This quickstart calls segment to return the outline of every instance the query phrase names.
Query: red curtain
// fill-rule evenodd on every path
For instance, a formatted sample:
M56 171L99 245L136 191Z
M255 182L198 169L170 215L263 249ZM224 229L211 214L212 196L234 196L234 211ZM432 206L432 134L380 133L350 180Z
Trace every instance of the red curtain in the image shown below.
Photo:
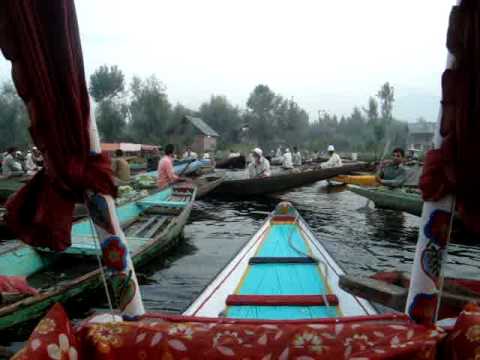
M458 211L467 228L480 234L480 191L478 185L480 177L480 170L478 157L480 153L480 22L479 2L475 0L463 0L461 5L454 7L451 14L447 40L448 49L455 56L455 62L452 68L445 71L442 78L442 85L443 93L442 97L443 115L441 122L441 133L444 138L441 148L430 152L427 156L420 184L424 200L438 200L450 193L456 195Z
M74 203L82 200L84 191L88 189L106 194L116 195L111 175L110 164L106 156L91 154L89 136L90 107L84 74L83 61L76 15L73 0L1 0L0 5L0 47L5 57L12 62L12 76L18 92L26 104L31 122L30 133L35 144L44 156L44 169L35 175L33 179L7 202L7 223L20 239L32 245L62 250L69 246Z

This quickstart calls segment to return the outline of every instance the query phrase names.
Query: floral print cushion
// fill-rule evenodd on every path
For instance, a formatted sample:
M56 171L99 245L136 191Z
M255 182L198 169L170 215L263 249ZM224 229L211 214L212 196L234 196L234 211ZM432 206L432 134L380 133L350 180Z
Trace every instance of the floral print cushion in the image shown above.
M480 305L468 304L459 316L452 331L451 331L446 339L442 353L444 359L461 360L480 360Z
M76 360L82 358L79 353L79 348L75 333L71 326L69 319L61 305L55 304L48 313L38 324L23 348L11 360L31 360L35 359L66 360Z
M26 359L89 359L236 359L337 359L434 359L437 354L437 343L446 336L442 330L435 328L428 328L415 324L402 315L378 317L374 320L368 317L329 319L304 322L300 321L286 321L282 322L268 321L263 322L243 320L198 318L161 315L156 314L135 322L97 323L85 322L75 330L72 329L65 313L60 305L55 305L37 327L23 349L13 359Z

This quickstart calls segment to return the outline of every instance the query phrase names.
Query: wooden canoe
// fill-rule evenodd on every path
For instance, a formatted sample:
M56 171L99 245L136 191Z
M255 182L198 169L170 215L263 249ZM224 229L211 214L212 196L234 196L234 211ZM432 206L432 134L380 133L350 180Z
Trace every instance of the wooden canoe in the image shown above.
M294 208L288 203L280 203L274 211L251 239L187 309L183 315L203 317L223 317L241 319L268 319L273 320L290 319L309 319L376 314L375 308L367 301L357 298L339 288L339 279L344 272L324 247L315 237L305 222Z
M225 178L225 174L208 174L192 179L193 183L197 186L197 192L196 199L202 198L211 192L223 182Z
M353 185L366 186L377 186L379 185L376 179L376 175L340 175L333 178L333 180L340 183Z
M40 251L17 241L11 243L0 254L0 274L14 276L26 276L29 284L39 290L39 294L0 307L0 331L21 330L23 324L42 316L54 302L62 303L84 296L101 285L100 274L96 257L100 250L88 219L72 225L72 246L60 254ZM128 243L134 265L141 266L163 253L176 244L189 217L196 193L195 187L191 187L179 196L170 188L117 208L117 212Z
M345 290L355 295L376 303L383 305L398 311L404 311L407 298L410 279L410 274L397 271L395 272L386 272L378 273L370 277L347 276L343 275L340 279L340 286ZM458 315L468 303L478 303L480 300L480 281L463 279L445 278L444 288L442 294L441 305L439 315L439 319L458 316Z
M413 215L421 216L423 201L419 193L408 191L402 188L398 189L392 189L384 187L373 188L361 187L353 185L349 185L349 190L374 202L375 206L378 208L388 209L406 212Z
M323 169L319 167L313 167L305 166L268 177L236 180L225 180L220 186L215 189L214 193L219 194L241 196L254 196L279 192L309 184L318 181L334 177L341 174L347 174L353 171L359 171L366 167L366 163L356 163L336 168L331 168Z

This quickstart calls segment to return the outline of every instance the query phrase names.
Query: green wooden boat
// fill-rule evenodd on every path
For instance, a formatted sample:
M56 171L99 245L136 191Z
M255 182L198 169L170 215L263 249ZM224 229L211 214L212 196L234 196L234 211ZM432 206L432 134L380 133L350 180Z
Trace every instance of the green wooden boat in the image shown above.
M4 203L8 198L9 196L18 190L24 185L27 180L31 178L30 176L26 177L27 176L19 176L21 177L1 178L0 179L0 203Z
M41 317L56 302L64 303L77 297L84 296L102 285L96 254L100 254L100 247L92 229L89 218L72 225L72 246L62 253L54 253L35 249L18 241L12 241L0 251L0 274L5 275L26 277L29 285L39 290L39 294L27 297L14 302L0 305L0 331L22 332L24 326L30 321ZM191 187L180 192L171 188L151 194L136 201L131 202L117 208L118 216L127 239L133 262L136 267L143 265L162 254L176 244L188 219L196 194L196 187Z
M377 208L388 209L407 212L408 213L417 216L421 216L423 201L420 194L409 189L402 188L396 189L392 189L385 187L378 187L374 188L362 187L354 185L348 185L349 190L370 200L374 203Z

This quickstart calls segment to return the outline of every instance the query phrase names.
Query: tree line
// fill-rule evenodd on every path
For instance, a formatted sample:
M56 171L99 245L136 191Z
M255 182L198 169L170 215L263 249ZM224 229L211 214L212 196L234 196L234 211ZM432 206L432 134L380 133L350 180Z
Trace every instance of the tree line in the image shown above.
M89 90L95 102L95 115L102 142L128 142L152 144L163 144L169 141L169 137L185 115L199 116L221 135L218 142L221 149L233 144L246 143L259 146L265 149L272 149L280 145L292 147L296 145L302 148L316 151L325 149L328 144L334 144L340 151L381 152L385 143L401 146L406 144L407 130L406 123L394 119L392 113L394 102L394 89L387 81L374 96L370 97L365 107L354 107L350 116L339 116L320 110L317 118L310 122L306 111L293 100L276 93L268 86L263 84L257 85L250 94L244 108L232 105L225 96L213 95L196 110L189 109L180 103L173 105L168 98L166 86L154 75L143 79L135 75L127 85L123 72L116 66L104 66L99 67L90 77ZM23 146L29 143L28 120L23 103L18 97L11 82L5 82L0 89L0 131L2 135L0 145L2 149L12 145Z

